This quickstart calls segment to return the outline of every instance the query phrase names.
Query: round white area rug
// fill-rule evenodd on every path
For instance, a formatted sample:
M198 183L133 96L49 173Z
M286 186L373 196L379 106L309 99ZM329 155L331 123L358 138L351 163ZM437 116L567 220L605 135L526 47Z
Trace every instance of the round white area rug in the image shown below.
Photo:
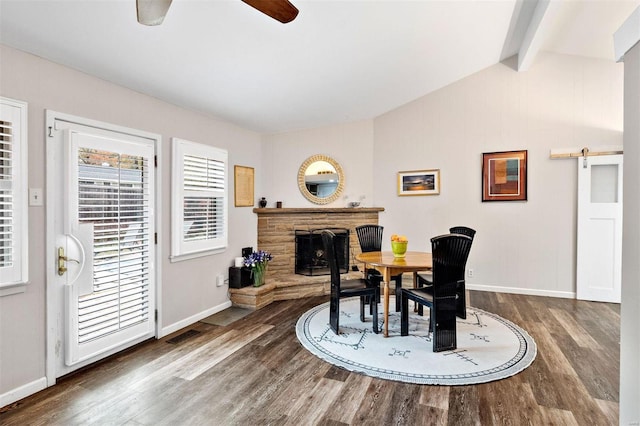
M380 334L373 333L371 316L367 313L364 324L359 319L359 297L340 300L340 334L336 335L329 326L329 302L316 306L301 316L296 325L297 337L305 348L318 357L334 365L356 372L379 378L419 384L442 385L464 385L484 383L509 377L522 371L533 362L537 351L536 344L527 332L504 318L473 307L467 307L467 320L457 319L457 350L433 353L429 326L429 311L426 307L423 318L411 311L410 318L409 336L400 336L400 313L389 312L389 338L383 338L383 315L379 313ZM396 304L392 296L390 304L391 310Z

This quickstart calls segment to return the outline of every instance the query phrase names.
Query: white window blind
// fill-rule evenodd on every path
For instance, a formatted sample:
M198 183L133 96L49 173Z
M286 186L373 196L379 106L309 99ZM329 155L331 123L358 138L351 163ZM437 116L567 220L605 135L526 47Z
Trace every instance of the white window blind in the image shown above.
M147 158L93 149L79 148L78 153L78 223L93 225L93 292L80 297L78 307L78 342L84 343L147 320L149 300L149 225L150 191L148 186L150 169Z
M227 151L205 145L173 138L173 165L172 232L172 259L176 260L185 256L189 258L198 255L205 255L226 248L227 244Z
M5 98L0 98L0 296L13 293L8 288L27 282L28 265L27 260L27 228L28 224L27 215L27 139L26 135L27 117L27 104Z
M0 119L0 267L9 267L13 266L14 256L13 199L13 183L14 179L12 162L13 144L13 122Z

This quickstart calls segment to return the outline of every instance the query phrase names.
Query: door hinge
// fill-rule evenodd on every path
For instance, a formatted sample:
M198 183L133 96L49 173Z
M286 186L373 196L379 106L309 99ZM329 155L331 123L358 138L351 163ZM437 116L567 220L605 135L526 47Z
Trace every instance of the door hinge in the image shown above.
M156 231L154 234L154 244L157 245L158 243L158 235Z
M157 155L154 155L154 167L157 168L158 166L158 160Z
M158 312L157 308L154 312L154 320L157 321L158 319Z

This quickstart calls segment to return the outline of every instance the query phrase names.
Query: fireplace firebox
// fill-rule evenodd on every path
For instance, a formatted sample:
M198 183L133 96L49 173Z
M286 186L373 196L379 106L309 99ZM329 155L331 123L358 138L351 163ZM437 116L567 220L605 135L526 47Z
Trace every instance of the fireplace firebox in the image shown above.
M322 231L325 229L314 229L310 230L295 230L295 273L308 276L321 275L330 275L330 271L328 261L326 257L322 240ZM328 230L333 232L337 241L336 248L336 256L338 260L338 266L341 274L347 273L349 268L349 230L342 228L333 228Z

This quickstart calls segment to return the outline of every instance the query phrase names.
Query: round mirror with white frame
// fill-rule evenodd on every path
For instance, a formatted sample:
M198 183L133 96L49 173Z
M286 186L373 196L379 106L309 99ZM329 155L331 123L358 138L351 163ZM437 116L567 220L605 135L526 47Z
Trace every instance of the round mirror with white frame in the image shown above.
M298 183L300 191L306 199L316 204L327 204L338 199L344 188L344 175L341 166L331 157L319 154L310 157L303 162L298 173Z

